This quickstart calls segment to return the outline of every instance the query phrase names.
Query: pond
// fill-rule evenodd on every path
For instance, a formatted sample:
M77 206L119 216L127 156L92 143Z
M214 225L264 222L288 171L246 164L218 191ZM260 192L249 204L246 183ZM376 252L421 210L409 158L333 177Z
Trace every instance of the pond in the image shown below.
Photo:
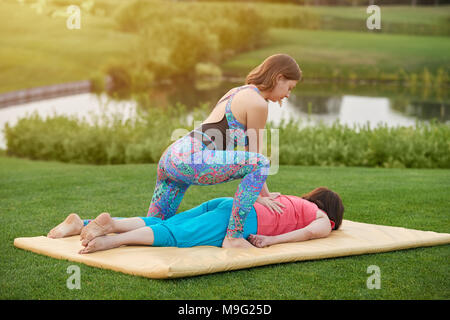
M351 127L369 124L371 128L379 125L396 126L413 126L417 120L426 122L435 119L440 122L450 124L450 106L447 88L412 88L388 85L372 84L357 85L353 84L344 85L320 83L299 83L291 94L289 98L284 100L281 108L277 103L269 102L269 112L268 121L272 121L276 127L282 120L296 120L301 119L303 125L316 125L320 122L331 124L336 121ZM179 102L187 106L188 110L192 110L201 103L207 103L212 108L220 97L231 88L243 84L229 81L216 83L196 83L173 86L167 85L152 89L147 92L136 95L138 101L130 98L123 100L112 99L106 94L85 93L13 105L6 107L0 107L0 129L3 130L5 122L14 125L18 119L35 112L44 117L51 116L55 114L74 116L89 121L102 114L110 115L119 113L124 119L135 116L137 105L146 108L158 106L165 107L174 105ZM6 149L6 142L2 131L0 135L0 148Z

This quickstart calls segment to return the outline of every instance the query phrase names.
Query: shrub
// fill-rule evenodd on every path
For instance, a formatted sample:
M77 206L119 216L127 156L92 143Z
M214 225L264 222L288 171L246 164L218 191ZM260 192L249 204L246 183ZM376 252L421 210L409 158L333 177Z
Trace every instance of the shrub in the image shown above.
M300 130L301 122L290 122L280 126L280 143L279 160L280 164L305 165L350 166L381 167L432 168L450 168L450 126L433 121L429 124L417 122L414 127L395 127L379 126L371 129L369 125L349 127L336 122L330 126L320 124L314 127L306 127Z
M112 77L123 78L121 74L117 74L120 65L130 73L134 73L131 69L145 69L153 75L151 79L159 79L194 78L197 64L218 64L233 54L256 48L261 45L268 28L261 17L251 7L222 4L215 6L203 6L197 3L185 2L173 3L165 1L136 1L124 3L116 12L114 16L118 30L125 32L130 32L138 34L138 45L134 50L130 50L129 61L123 61L113 69L108 69L107 73Z
M44 160L52 160L68 162L98 164L141 163L157 163L164 150L172 141L172 136L177 129L192 130L192 123L187 121L188 113L184 105L178 105L166 108L152 108L144 112L140 112L132 119L122 121L120 115L112 117L101 116L91 124L86 120L59 116L43 119L35 114L19 120L15 126L6 125L7 155ZM297 165L387 167L422 168L450 168L450 126L433 121L428 124L417 122L414 127L393 127L381 126L371 129L369 125L349 127L336 122L330 126L322 124L315 126L304 126L301 121L281 122L279 129L279 164ZM205 119L209 105L205 104L195 110L191 116L194 121ZM273 128L270 122L266 128ZM266 154L271 155L269 149Z

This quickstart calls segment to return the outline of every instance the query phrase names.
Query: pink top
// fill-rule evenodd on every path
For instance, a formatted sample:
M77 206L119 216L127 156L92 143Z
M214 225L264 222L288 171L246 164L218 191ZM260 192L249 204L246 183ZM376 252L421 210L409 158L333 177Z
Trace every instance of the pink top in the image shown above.
M317 205L314 203L296 196L285 195L281 195L274 200L280 202L286 206L281 214L276 212L272 213L268 208L257 202L254 205L257 215L257 234L274 236L306 227L309 224L316 219L316 214L319 209ZM334 222L330 220L332 230L334 227Z

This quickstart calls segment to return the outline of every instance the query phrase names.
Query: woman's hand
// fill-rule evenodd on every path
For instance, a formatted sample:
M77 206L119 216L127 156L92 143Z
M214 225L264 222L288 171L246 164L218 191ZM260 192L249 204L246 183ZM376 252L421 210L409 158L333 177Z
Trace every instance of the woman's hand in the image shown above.
M263 205L268 208L271 212L275 212L274 211L281 214L285 205L280 202L273 200L274 198L270 197L272 196L267 197L263 197L259 196L256 201L257 202Z
M274 199L280 196L282 194L279 192L269 192L269 198Z
M243 238L233 238L225 237L222 243L222 248L255 248L250 242Z
M261 248L275 244L273 240L275 239L272 236L256 235L251 234L248 238L249 241L255 246L259 248Z

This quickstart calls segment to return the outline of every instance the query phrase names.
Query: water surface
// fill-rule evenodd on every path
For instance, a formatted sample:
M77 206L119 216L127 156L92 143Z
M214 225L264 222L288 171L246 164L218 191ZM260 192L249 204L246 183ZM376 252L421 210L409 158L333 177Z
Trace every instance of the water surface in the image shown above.
M303 125L316 125L321 122L329 125L337 121L350 127L369 124L372 128L379 125L396 126L413 126L417 120L426 122L432 119L449 124L450 120L450 107L449 98L446 90L438 90L427 88L418 89L383 85L342 86L326 84L309 84L299 83L288 99L284 99L281 107L276 103L269 102L269 112L268 121L272 121L276 127L282 120L288 121L301 119ZM142 93L132 95L138 99L130 98L122 100L113 99L105 93L99 94L85 93L9 106L5 108L0 108L0 129L4 128L5 122L14 125L18 119L36 112L42 117L48 117L54 115L63 115L72 116L92 122L100 115L118 115L125 120L135 115L137 106L144 109L148 108L173 106L178 102L186 105L188 110L193 110L202 103L208 104L211 109L228 90L244 83L221 82L222 83L200 83L172 86L161 86ZM3 131L0 136L0 148L6 148Z

